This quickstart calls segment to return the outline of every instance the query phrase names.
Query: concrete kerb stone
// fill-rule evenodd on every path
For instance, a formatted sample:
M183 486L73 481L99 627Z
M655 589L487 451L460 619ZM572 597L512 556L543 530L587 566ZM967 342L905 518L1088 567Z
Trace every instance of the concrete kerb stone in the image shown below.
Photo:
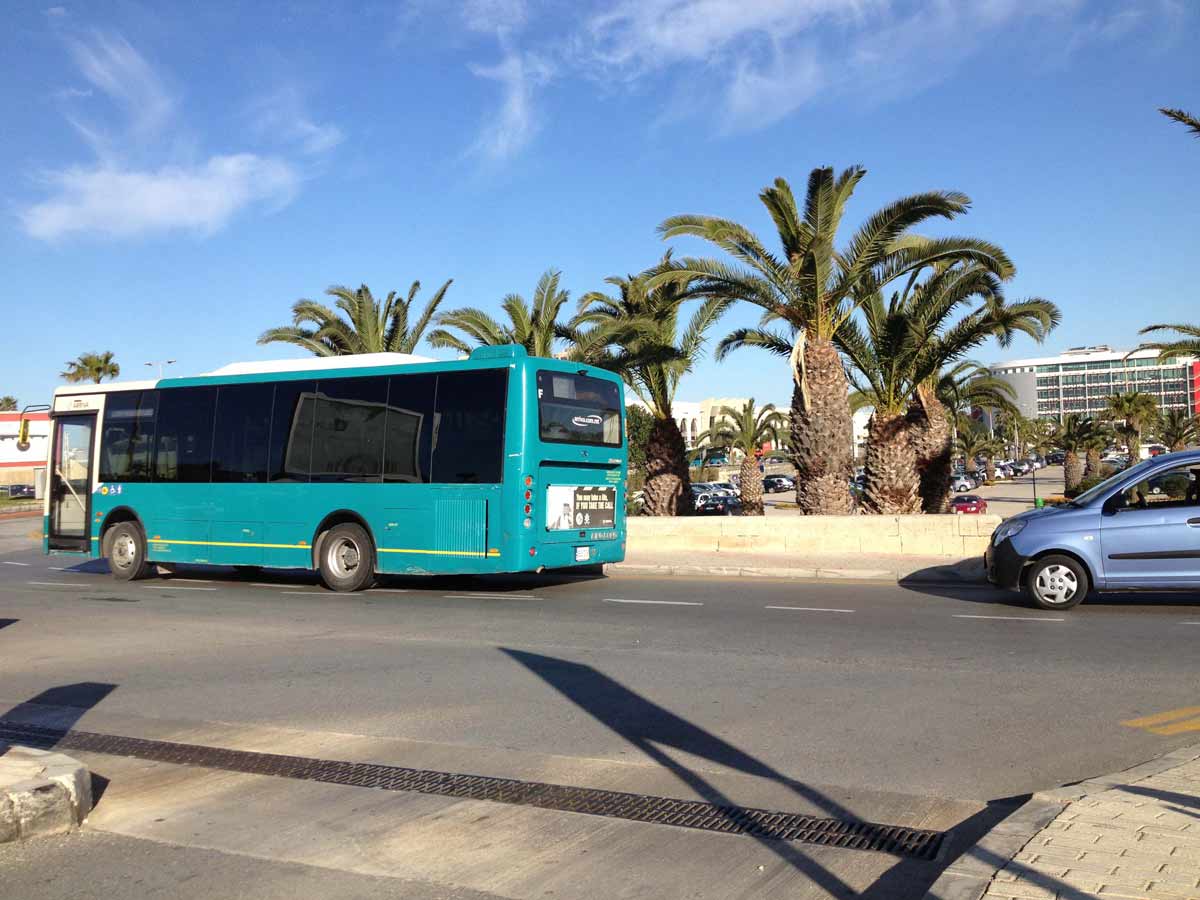
M981 563L973 558L954 563L950 563L930 569L922 569L919 574L910 570L853 568L756 566L738 565L709 565L653 563L637 562L604 564L605 574L660 576L758 577L797 580L860 580L913 585L943 585L947 584L968 585L985 583L985 575Z
M981 900L998 873L1036 836L1073 803L1089 796L1111 790L1116 786L1140 781L1200 758L1200 743L1164 755L1123 770L1052 790L1037 792L1025 803L991 829L976 844L947 866L925 895L925 900Z
M92 807L91 774L81 762L60 753L0 743L0 843L65 832L82 824Z

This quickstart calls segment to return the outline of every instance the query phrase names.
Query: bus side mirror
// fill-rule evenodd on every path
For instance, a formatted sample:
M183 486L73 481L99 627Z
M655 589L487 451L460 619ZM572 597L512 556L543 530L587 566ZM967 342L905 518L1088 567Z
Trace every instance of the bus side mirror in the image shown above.
M30 446L29 434L30 428L30 420L26 418L22 417L19 423L17 439L17 447L18 451L23 452L27 451Z

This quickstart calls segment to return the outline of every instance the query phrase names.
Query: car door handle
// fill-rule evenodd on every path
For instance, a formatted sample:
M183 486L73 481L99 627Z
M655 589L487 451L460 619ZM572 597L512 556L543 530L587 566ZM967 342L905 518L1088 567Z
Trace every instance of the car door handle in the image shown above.
M1192 527L1200 527L1200 517L1196 517L1194 518L1189 518L1186 522L1186 524Z

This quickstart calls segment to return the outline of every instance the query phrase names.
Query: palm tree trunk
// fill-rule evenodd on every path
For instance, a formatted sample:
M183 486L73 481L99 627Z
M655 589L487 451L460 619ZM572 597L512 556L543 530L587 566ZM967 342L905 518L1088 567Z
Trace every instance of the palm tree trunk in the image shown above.
M920 480L919 491L922 509L926 513L943 513L947 511L951 486L952 452L950 419L946 408L926 386L920 386L909 408L907 417Z
M746 516L762 516L764 512L763 502L762 479L758 469L758 463L753 454L745 454L740 464L739 477L742 508L742 514Z
M646 444L646 480L643 488L644 510L647 515L660 516L689 515L693 510L693 500L684 440L674 419L668 416L664 419L655 418Z
M1101 455L1099 449L1091 448L1086 451L1085 462L1083 477L1087 478L1100 477L1102 469Z
M881 514L902 515L918 513L922 505L919 491L920 479L917 471L916 460L905 415L882 415L877 411L872 417L868 427L868 438L865 466L865 498L868 511Z
M852 428L848 386L843 364L832 342L821 340L805 341L805 332L800 330L792 357L795 384L793 394L791 428L792 451L797 473L797 502L802 512L808 515L850 515L854 509L850 491Z
M1065 455L1064 466L1064 471L1065 489L1069 491L1077 489L1083 477L1083 465L1078 455L1075 451L1067 451Z
M996 478L996 465L994 455L989 455L986 459L986 480L990 482L995 482Z

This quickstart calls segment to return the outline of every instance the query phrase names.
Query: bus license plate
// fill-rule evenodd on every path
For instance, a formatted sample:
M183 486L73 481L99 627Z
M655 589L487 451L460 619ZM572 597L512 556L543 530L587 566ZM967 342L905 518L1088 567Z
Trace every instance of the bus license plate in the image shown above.
M575 562L587 562L590 558L590 547L584 546L575 548Z

